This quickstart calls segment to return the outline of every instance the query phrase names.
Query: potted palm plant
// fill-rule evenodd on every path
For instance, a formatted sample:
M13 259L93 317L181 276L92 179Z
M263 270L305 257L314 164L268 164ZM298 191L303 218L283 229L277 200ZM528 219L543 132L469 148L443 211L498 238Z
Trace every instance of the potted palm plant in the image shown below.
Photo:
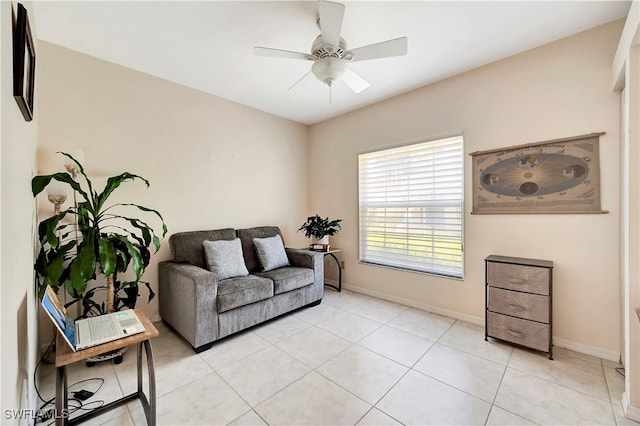
M84 181L83 186L66 172L37 176L32 179L32 192L34 197L43 191L52 180L68 184L80 198L73 206L40 222L38 228L40 248L35 265L40 299L48 284L56 292L63 287L71 297L71 301L64 304L66 308L78 302L82 309L81 317L112 312L125 308L134 308L139 294L139 285L144 283L149 291L149 301L155 296L148 282L140 281L151 257L150 245L158 252L161 239L167 234L167 228L161 215L158 211L137 204L125 203L108 204L108 198L125 181L141 180L149 187L149 182L140 176L125 172L109 178L102 192L98 193L79 162L69 154L63 152L76 166ZM160 237L147 222L138 218L123 215L126 209L154 217L160 221L162 232ZM87 289L87 283L100 275L106 276L106 285ZM106 302L99 303L94 300L95 293L101 290L106 291ZM133 277L126 281L121 281L118 276L131 270ZM68 217L73 218L72 223L68 223Z
M329 236L333 236L341 230L341 219L331 220L328 218L322 218L317 214L307 218L306 222L302 224L298 231L304 231L306 237L314 239L314 243L328 246L329 242Z

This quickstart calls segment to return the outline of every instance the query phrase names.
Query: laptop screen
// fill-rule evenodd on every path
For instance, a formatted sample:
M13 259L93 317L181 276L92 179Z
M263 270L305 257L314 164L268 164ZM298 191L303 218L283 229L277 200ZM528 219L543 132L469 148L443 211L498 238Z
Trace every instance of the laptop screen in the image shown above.
M66 309L61 304L57 296L50 286L47 287L42 300L42 306L72 349L75 350L75 324L70 319L66 313Z

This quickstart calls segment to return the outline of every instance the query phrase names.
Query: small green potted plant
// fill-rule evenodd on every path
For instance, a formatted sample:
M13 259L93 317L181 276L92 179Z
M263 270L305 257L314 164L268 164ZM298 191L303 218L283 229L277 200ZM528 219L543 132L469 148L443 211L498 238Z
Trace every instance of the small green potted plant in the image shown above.
M138 297L139 284L144 283L149 291L149 301L155 296L148 282L141 281L141 277L149 263L152 254L149 247L153 245L156 253L160 246L160 239L166 235L167 228L162 217L158 211L132 203L107 203L109 197L125 181L142 180L149 187L149 182L140 176L125 172L109 178L102 192L98 193L79 162L69 154L63 152L72 162L84 181L82 185L75 180L76 172L71 175L64 172L33 177L32 182L32 192L34 197L40 193L54 180L68 184L78 196L78 201L71 207L40 222L38 229L40 248L35 266L40 299L48 285L56 292L63 287L70 296L72 301L65 303L65 309L74 304L81 306L81 317L97 315L134 307ZM125 216L130 210L156 217L161 225L161 238L148 223L137 217ZM87 283L100 275L106 276L106 284L87 289ZM99 303L94 300L97 291L106 291L106 303ZM130 280L120 280L117 276L131 270L133 274ZM73 218L70 224L68 217Z
M341 219L331 220L328 218L323 218L316 214L316 215L308 217L306 221L297 231L304 231L306 237L314 239L313 244L319 244L328 247L329 243L329 236L333 236L341 230Z

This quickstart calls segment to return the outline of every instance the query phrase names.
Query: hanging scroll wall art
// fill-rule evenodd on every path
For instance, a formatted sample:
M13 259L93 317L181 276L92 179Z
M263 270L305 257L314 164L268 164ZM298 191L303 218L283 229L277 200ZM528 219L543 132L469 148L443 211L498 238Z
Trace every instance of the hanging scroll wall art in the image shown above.
M562 213L602 213L600 201L599 138L604 132L586 135L511 147L504 149L476 152L472 153L473 203L473 214Z

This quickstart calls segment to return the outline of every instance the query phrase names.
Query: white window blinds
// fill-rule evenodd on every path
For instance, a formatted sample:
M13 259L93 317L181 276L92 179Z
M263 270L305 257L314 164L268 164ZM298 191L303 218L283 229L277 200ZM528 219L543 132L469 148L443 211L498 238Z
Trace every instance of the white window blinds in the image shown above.
M460 278L463 278L463 139L461 135L447 138L363 154L359 154L359 206L360 262L368 263Z

